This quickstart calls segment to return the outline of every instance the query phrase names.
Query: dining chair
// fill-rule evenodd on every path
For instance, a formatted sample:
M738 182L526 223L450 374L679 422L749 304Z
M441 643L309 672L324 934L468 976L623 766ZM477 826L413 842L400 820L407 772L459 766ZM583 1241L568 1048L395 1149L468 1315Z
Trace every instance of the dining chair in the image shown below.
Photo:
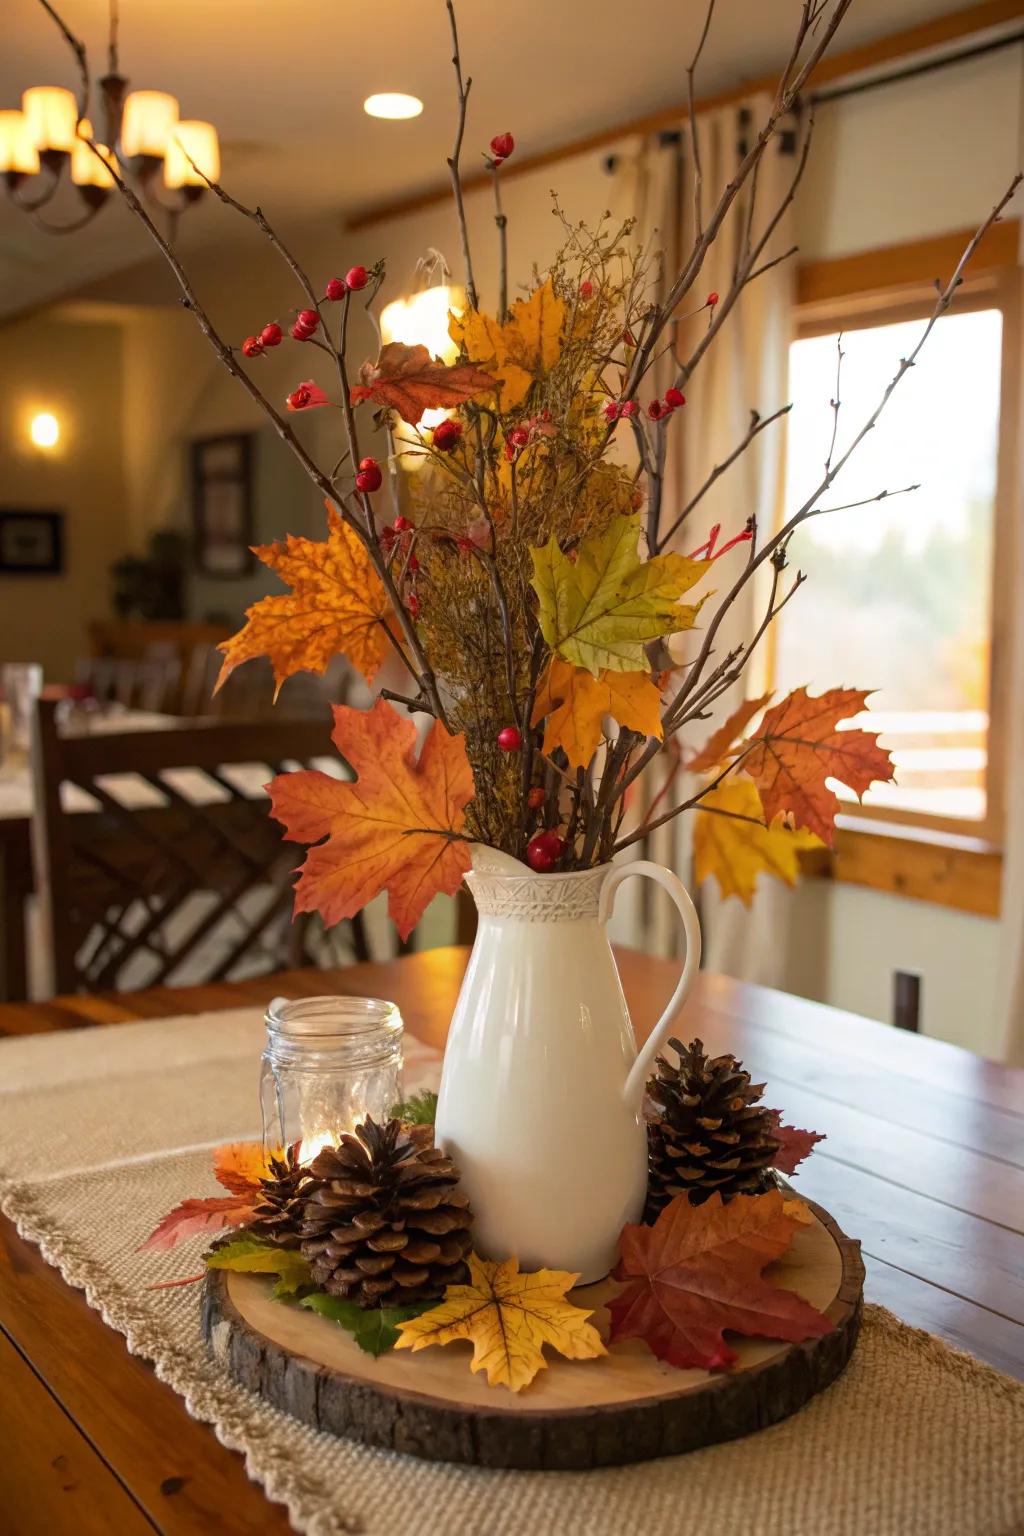
M290 922L294 871L303 854L271 816L263 786L276 772L321 758L341 768L324 721L191 722L176 728L62 737L51 701L40 701L35 715L32 751L34 858L52 981L56 991L125 989L164 984L202 984L298 966L370 958L364 922L357 918L328 934L308 915Z

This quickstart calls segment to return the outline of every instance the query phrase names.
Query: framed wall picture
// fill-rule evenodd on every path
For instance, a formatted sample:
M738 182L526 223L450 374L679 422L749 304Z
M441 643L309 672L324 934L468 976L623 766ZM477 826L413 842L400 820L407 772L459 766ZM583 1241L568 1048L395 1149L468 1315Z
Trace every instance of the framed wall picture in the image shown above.
M17 575L22 576L62 574L64 569L63 513L59 511L27 510L0 508L0 575Z
M239 433L195 440L191 445L191 468L195 563L199 572L210 577L235 578L249 574L256 565L250 547L253 537L252 483L253 434Z

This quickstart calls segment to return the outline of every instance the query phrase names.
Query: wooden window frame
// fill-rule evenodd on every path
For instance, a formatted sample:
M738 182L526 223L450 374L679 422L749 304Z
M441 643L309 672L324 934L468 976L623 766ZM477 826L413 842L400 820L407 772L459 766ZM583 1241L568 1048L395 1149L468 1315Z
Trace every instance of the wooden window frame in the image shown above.
M953 313L998 307L1003 318L1000 420L993 534L989 716L985 819L977 823L888 807L843 805L834 849L810 855L803 861L806 872L934 902L987 916L999 916L1002 869L1001 841L1004 822L1014 541L1016 537L1021 377L1021 282L1018 222L1009 220L994 226L980 246L957 297ZM926 317L935 303L935 286L921 275L951 272L972 232L962 231L945 236L802 265L797 273L795 338L829 333L845 326L867 327ZM771 675L774 657L766 658Z

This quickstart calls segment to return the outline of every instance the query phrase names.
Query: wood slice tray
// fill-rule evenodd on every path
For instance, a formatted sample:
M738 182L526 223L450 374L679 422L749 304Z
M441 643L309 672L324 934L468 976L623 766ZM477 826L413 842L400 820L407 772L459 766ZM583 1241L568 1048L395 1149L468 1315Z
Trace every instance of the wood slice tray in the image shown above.
M770 1277L827 1313L835 1326L828 1335L797 1345L732 1337L740 1359L730 1372L681 1371L659 1362L641 1341L627 1341L599 1360L575 1363L546 1350L549 1366L519 1395L487 1385L483 1374L470 1374L468 1342L413 1352L391 1351L374 1361L340 1325L309 1311L270 1299L271 1278L212 1270L207 1273L202 1328L211 1348L235 1380L312 1427L374 1446L430 1459L499 1468L584 1469L682 1453L741 1436L776 1423L799 1409L839 1375L853 1351L860 1322L864 1273L859 1242L846 1238L826 1211L811 1204L814 1222L797 1232L788 1254L770 1270ZM592 1321L606 1335L608 1316L602 1305L618 1288L609 1279L572 1293L578 1304L598 1309Z

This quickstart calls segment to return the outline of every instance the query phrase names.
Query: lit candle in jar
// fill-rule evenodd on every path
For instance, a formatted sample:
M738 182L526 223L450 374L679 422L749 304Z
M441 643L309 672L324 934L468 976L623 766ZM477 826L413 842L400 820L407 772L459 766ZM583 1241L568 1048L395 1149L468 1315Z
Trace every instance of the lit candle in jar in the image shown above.
M261 1093L264 1148L299 1145L299 1161L308 1165L325 1146L336 1144L343 1132L350 1132L369 1115L378 1123L388 1120L392 1107L402 1099L402 1018L395 1004L378 999L351 997L275 998L266 1013L267 1042L262 1056Z

